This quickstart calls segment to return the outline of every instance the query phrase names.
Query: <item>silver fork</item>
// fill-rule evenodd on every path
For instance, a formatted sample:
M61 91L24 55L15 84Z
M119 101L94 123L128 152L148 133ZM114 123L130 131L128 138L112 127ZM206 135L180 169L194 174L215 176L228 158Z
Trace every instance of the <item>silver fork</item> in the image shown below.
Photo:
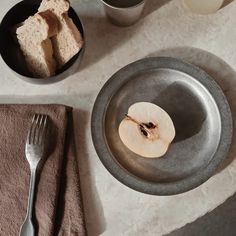
M30 182L28 202L26 218L20 230L20 236L31 236L35 235L35 231L34 226L32 220L32 216L34 197L36 174L37 168L40 161L43 157L45 150L45 139L44 139L46 132L47 121L48 119L46 115L39 114L35 114L33 117L31 126L28 134L25 148L25 152L26 158L29 164L31 173Z

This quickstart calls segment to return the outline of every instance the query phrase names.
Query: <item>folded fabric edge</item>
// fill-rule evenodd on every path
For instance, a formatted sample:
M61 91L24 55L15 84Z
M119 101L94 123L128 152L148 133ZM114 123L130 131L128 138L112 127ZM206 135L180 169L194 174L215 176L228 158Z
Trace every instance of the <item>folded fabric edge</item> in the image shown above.
M78 235L82 236L87 235L84 213L82 196L80 186L80 181L78 165L78 158L76 154L73 124L73 109L65 105L67 114L67 124L65 141L64 156L62 164L60 185L57 204L57 208L55 222L54 233L53 235L61 236L70 235Z

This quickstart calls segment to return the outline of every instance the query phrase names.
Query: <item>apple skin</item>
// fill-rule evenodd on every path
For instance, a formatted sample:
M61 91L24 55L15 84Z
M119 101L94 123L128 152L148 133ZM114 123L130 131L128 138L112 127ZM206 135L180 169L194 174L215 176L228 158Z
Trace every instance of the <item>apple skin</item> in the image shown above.
M173 123L168 113L158 106L154 104L146 102L137 102L129 107L127 117L122 120L119 126L119 135L121 139L125 146L135 153L143 157L150 158L157 158L163 156L167 151L171 142L172 142L175 136L175 128ZM153 127L150 128L148 124L152 124Z

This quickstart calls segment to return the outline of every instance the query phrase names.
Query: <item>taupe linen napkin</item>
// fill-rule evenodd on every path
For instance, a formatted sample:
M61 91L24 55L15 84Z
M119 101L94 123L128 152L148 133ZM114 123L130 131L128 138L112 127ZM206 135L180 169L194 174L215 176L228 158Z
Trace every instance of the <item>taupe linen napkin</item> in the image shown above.
M50 129L49 138L50 142L48 154L40 170L40 175L38 175L38 183L36 188L35 203L35 219L37 223L37 235L44 236L58 235L63 236L86 235L79 184L78 161L76 157L73 142L72 109L61 105L0 105L0 235L12 236L18 235L20 227L24 220L26 213L30 175L29 166L25 157L25 144L27 135L33 114L38 113L47 114L50 118Z

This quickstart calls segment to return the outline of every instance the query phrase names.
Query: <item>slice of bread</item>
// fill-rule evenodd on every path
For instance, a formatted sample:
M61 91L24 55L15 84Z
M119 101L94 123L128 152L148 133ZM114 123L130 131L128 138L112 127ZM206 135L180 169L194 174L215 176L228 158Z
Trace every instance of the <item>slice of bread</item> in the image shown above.
M42 77L42 78L51 76L55 74L56 67L56 63L53 57L53 49L52 44L50 38L51 37L57 34L58 30L58 22L57 17L49 11L45 11L35 14L34 16L30 17L24 21L22 26L18 27L16 31L17 38L22 52L23 52L27 66L32 75L36 77Z
M57 66L60 68L61 67L70 60L73 56L79 52L83 45L83 40L81 35L79 31L75 25L72 20L68 15L68 11L70 6L70 4L68 0L42 0L41 4L39 8L39 12L43 11L48 10L52 11L57 17L59 22L59 30L58 34L57 34L51 38L54 52L54 55L57 62Z

